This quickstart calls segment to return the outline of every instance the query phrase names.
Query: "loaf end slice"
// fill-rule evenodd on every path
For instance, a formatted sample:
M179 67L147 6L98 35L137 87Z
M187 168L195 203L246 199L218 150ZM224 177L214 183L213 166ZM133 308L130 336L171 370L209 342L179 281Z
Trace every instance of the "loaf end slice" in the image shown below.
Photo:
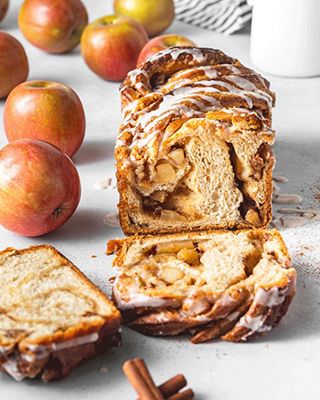
M45 382L61 378L68 375L74 367L86 360L103 353L111 347L116 346L120 343L120 316L119 312L107 296L85 277L83 273L53 247L46 245L42 245L20 250L10 248L0 252L0 309L0 369L17 379L41 377Z

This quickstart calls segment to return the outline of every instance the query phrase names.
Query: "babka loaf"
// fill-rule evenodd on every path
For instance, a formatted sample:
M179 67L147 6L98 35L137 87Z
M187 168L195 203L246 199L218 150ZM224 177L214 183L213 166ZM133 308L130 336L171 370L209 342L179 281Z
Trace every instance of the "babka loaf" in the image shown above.
M78 269L52 247L43 245L21 250L8 249L0 253L0 306L1 310L0 319L0 370L5 371L17 380L40 377L47 382L68 375L73 368L82 362L104 352L110 347L118 345L120 341L120 313L109 299L82 274Z
M225 228L237 229L268 226L271 216L272 170L274 163L271 147L275 135L271 127L271 109L276 98L269 88L269 83L255 72L218 50L187 47L173 47L153 55L145 64L128 74L121 87L121 94L123 121L117 141L115 154L117 170L118 188L120 195L119 209L121 225L125 234L173 233L177 232Z
M126 324L139 332L150 335L175 335L185 332L192 332L192 343L204 342L219 336L224 340L237 342L246 340L270 331L286 312L295 293L296 272L291 265L291 261L284 243L279 233L275 230L252 229L239 231L222 231L141 237L131 237L108 242L107 254L116 253L114 264L118 270L113 289L113 296Z

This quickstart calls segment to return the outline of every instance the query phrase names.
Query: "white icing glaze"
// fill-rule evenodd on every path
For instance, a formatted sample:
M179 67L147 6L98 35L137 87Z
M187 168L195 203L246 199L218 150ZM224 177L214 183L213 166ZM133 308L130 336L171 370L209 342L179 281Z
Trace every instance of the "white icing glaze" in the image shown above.
M50 352L48 351L43 351L43 352L35 354L22 354L21 357L26 361L30 363L34 362L35 360L39 360L45 358L49 355Z
M288 183L288 181L289 181L287 177L283 176L273 176L273 180L276 182L281 183Z
M192 56L196 61L196 62L200 63L204 62L206 58L204 54L201 50L197 48L187 49L181 49L177 48L172 51L170 51L170 54L173 60L175 60L182 54L192 55Z
M158 132L157 125L160 126L165 118L184 116L190 117L199 117L210 110L218 109L222 109L221 103L213 96L221 91L216 86L226 88L225 95L229 93L236 95L244 99L249 109L253 107L253 101L251 97L261 97L271 106L270 100L265 97L261 94L256 92L250 92L237 88L232 85L222 81L210 80L196 82L198 86L179 86L171 92L162 96L162 100L157 108L141 115L137 120L136 127L142 130L143 137L138 136L134 137L131 147L135 146L142 147L146 146L157 138ZM125 121L130 123L134 115L137 117L134 107L129 107L125 112ZM122 140L116 146L120 146L124 144Z
M126 145L130 148L155 148L155 154L161 150L161 146L166 142L163 137L163 133L167 124L176 119L183 118L203 118L208 111L224 108L219 100L220 94L225 98L229 95L244 99L245 105L241 112L246 113L249 108L263 120L264 119L262 111L254 108L255 99L262 100L267 107L271 108L273 100L266 87L264 80L254 72L248 69L238 68L231 64L211 65L205 65L207 57L200 48L169 48L150 57L149 62L156 63L164 56L168 54L174 61L183 54L192 56L193 61L196 65L176 73L173 80L158 86L151 91L148 85L150 78L143 67L132 71L128 75L130 83L138 90L144 87L146 94L142 97L127 104L123 111L123 123L117 143L117 147ZM249 73L258 78L258 86L244 76ZM132 135L132 141L130 145L123 138L123 131ZM135 155L139 152L133 152L129 156L132 165L136 163ZM199 75L199 70L202 74L199 81L193 79ZM233 108L231 112L235 113L239 112L237 108ZM265 90L258 89L263 86ZM142 101L146 106L141 106Z
M238 326L242 326L246 328L250 331L246 336L250 335L254 332L265 332L269 331L273 328L269 325L265 325L265 321L266 317L260 315L255 317L252 317L248 315L244 315L240 320L238 324Z
M240 314L238 311L233 311L235 312L231 313L225 317L228 321L233 321L237 319Z
M69 348L85 344L87 344L95 342L99 339L99 334L96 332L80 337L58 343L53 343L52 346L52 350L54 351L58 351Z
M266 97L264 98L262 94L258 92L258 88L256 93L250 91L235 87L234 85L227 83L221 80L213 80L215 79L203 80L194 82L190 79L184 79L183 81L179 82L175 85L176 89L172 92L177 94L177 89L185 88L186 90L190 92L190 88L193 89L197 89L198 94L202 97L202 93L205 91L204 86L207 86L212 88L211 92L218 93L222 90L214 87L216 86L225 88L224 94L231 93L237 95L242 98L246 101L249 108L253 108L253 102L250 96L264 99L268 104L271 108L270 99ZM197 85L194 87L190 85Z
M96 332L90 334L79 337L62 342L58 343L53 343L49 346L28 344L27 348L34 353L32 354L21 353L21 357L26 361L31 363L37 360L43 359L48 356L51 352L55 351L59 351L77 346L95 342L99 339L99 334ZM20 381L24 379L27 375L20 373L18 366L18 359L16 355L10 355L9 359L2 364L2 366L8 374L12 376L16 381Z
M183 82L188 85L191 81L188 77L188 75L192 74L194 72L203 72L205 76L209 79L214 79L219 77L218 73L215 67L216 66L209 65L207 66L199 66L180 71L175 75L175 79L178 81L172 82L168 81L167 85L172 86L174 86L174 88L180 87L176 84L180 85L182 81ZM166 87L166 85L163 86Z
M251 98L252 97L246 96L248 95L244 94L248 92L240 91L236 91L235 93L234 89L232 92L237 94L237 95L245 100L247 104L249 109L253 108L253 102Z
M254 84L247 79L244 78L236 75L229 75L225 77L225 79L234 83L239 87L242 89L249 91L254 91L257 89L255 84Z
M48 346L38 344L34 344L30 343L26 345L26 348L32 352L40 352L44 351L48 349Z
M311 219L318 219L320 216L320 210L312 209L292 208L281 208L277 210L278 213L288 215L297 215L303 217L305 217Z
M123 300L122 294L118 287L118 283L120 280L120 276L118 275L114 282L113 293L117 306L122 310L126 310L141 307L154 308L181 307L183 306L184 311L180 311L181 315L198 317L202 321L211 321L204 315L197 315L205 311L208 307L208 301L203 298L195 298L192 292L189 293L189 296L182 301L177 299L172 299L150 296L138 292L139 289L132 287L127 290L126 295L130 299L126 300Z
M238 68L231 64L220 64L220 67L222 67L226 68L231 72L234 74L238 74L241 73L239 68Z
M274 183L273 184L273 195L280 193L280 189L278 185Z
M288 288L283 289L278 287L274 287L266 291L263 288L259 288L256 293L254 299L254 303L261 306L271 308L275 306L281 305L284 301L286 297L286 293L288 292ZM256 332L262 333L270 331L273 327L270 325L266 325L265 322L269 314L263 314L255 316L251 316L246 313L239 321L236 326L238 326L247 328L249 332L242 337L246 338Z
M139 123L142 129L146 132L150 132L158 122L161 122L166 116L171 115L179 115L183 116L183 113L188 111L188 110L193 108L181 103L188 101L192 102L197 96L198 98L198 107L202 107L203 103L201 100L201 94L204 93L205 95L214 92L215 94L219 90L212 88L202 90L198 88L185 87L173 91L173 92L163 96L162 101L158 108L145 114L140 118ZM217 101L213 98L211 98L212 102L212 106Z
M112 213L108 213L103 216L103 223L108 226L111 227L119 227L120 225L119 220L119 216L118 212L114 212Z
M126 142L123 140L117 139L116 142L115 148L121 147L126 145Z
M113 294L117 305L119 309L124 310L132 309L140 307L152 307L157 308L174 306L180 303L179 301L172 299L164 299L160 297L155 297L147 296L143 294L137 293L132 287L128 293L129 297L129 301L124 301L119 290L117 286L118 282L118 276L114 283L113 290Z
M13 346L9 345L10 346L0 346L0 353L3 354L7 352L11 349L12 349Z
M265 101L267 103L269 111L271 110L272 106L272 97L268 94L258 89L255 89L257 90L250 92L251 91L246 91L244 92L249 94L249 93L254 97L261 100Z
M143 73L143 71L141 69L137 68L138 69L131 70L127 75L132 83L135 83L136 80L139 75Z
M28 362L33 362L36 360L40 360L44 358L48 357L51 351L51 346L35 345L28 345L28 349L34 353L28 354L30 353L21 353L21 357Z
M271 227L279 229L284 228L293 228L306 225L311 221L309 220L311 219L298 216L285 216L287 217L282 217L274 219L270 225L271 225Z
M13 377L16 381L22 381L25 377L25 375L20 372L18 366L18 362L16 357L10 357L6 362L2 363L2 366L9 375Z
M301 202L302 201L302 197L298 195L294 194L275 194L273 197L273 203L278 204L296 204Z
M182 318L192 318L203 323L212 321L212 317L207 315L206 311L208 308L208 301L203 298L195 298L192 292L190 292L189 296L182 301L181 300L147 296L138 292L138 289L131 288L126 294L129 298L129 300L123 300L122 295L117 286L119 278L119 274L114 282L113 293L117 306L121 310L127 310L142 307L159 309L164 308L172 307L176 308L179 307L179 312ZM165 311L159 311L154 316L157 322L163 322L169 319ZM225 302L227 302L227 296L225 296ZM220 317L224 319L224 316ZM233 300L233 299L229 296Z
M227 293L223 293L217 301L217 303L221 304L222 308L224 308L226 309L225 313L219 315L219 319L223 319L225 318L230 319L233 313L229 314L229 308L233 306L234 304L238 303L238 300L235 299L226 292Z
M195 316L204 312L208 307L208 303L206 299L201 298L197 299L193 298L188 298L183 301L184 310L184 314L192 316Z
M90 334L78 337L72 339L57 343L53 343L49 345L38 345L28 344L26 349L31 350L32 354L24 353L21 354L22 358L29 362L33 362L35 360L39 360L47 357L50 353L54 351L58 351L70 348L81 345L96 342L99 338L99 334L96 332Z
M139 76L143 76L148 79L148 77L146 73L142 69L136 68L138 69L133 70L128 73L128 76L132 85L136 87L138 90L145 85L142 84L141 86L141 82L137 82L137 80ZM124 88L120 89L123 90L123 89Z
M181 54L190 55L193 57L196 62L200 64L204 62L206 59L206 57L200 48L169 48L156 53L147 59L150 62L156 62L161 58L167 54L169 54L173 60L177 60L177 59ZM130 71L129 74L131 82L136 81L138 73L136 71L140 69L135 69L137 70Z
M271 307L276 306L282 304L285 299L285 292L287 292L276 286L274 287L273 287L267 291L262 288L259 288L256 293L254 298L254 302L263 306L271 308Z
M135 137L132 143L131 147L135 146L142 147L147 145L157 138L158 133L157 126L159 124L167 117L174 116L186 116L190 117L200 116L209 110L217 108L221 108L221 104L213 97L208 95L211 93L216 93L220 90L212 87L199 88L199 87L185 87L174 90L173 92L163 96L162 101L156 110L151 111L142 115L137 124L137 127L142 127L144 138Z
M113 190L116 189L116 184L114 178L107 178L103 180L98 182L94 185L95 189L100 190L104 190L109 189Z

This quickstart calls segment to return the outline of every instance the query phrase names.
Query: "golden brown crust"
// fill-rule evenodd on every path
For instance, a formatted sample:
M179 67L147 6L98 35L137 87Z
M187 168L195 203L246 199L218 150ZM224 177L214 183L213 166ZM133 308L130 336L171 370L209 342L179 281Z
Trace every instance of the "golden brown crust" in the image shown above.
M30 253L31 254L40 250L46 250L52 252L52 257L59 258L61 265L66 265L76 273L78 279L84 283L90 291L94 292L102 302L107 302L111 312L107 315L100 315L96 320L88 322L82 322L75 325L71 326L64 330L57 330L56 333L39 336L35 339L28 339L26 334L19 335L18 332L14 332L14 337L15 341L9 344L0 340L0 370L5 370L6 363L14 364L17 376L33 378L39 376L44 380L48 381L61 378L69 374L72 369L80 363L99 354L111 347L119 345L121 337L119 333L121 316L119 311L102 291L97 287L72 263L53 247L49 245L41 245L19 250L12 248L8 248L0 252L0 256L17 256ZM84 344L77 344L78 340L83 340ZM58 350L61 345L64 350ZM43 355L38 359L39 354ZM91 342L92 337L95 340Z

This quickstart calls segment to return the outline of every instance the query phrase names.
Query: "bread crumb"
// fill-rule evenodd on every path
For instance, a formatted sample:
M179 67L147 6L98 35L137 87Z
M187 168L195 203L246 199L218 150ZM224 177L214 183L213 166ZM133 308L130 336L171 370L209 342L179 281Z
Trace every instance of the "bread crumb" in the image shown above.
M101 367L100 369L100 373L107 373L108 372L108 368L106 367Z
M93 254L94 255L89 256L92 258L97 258L97 256Z

